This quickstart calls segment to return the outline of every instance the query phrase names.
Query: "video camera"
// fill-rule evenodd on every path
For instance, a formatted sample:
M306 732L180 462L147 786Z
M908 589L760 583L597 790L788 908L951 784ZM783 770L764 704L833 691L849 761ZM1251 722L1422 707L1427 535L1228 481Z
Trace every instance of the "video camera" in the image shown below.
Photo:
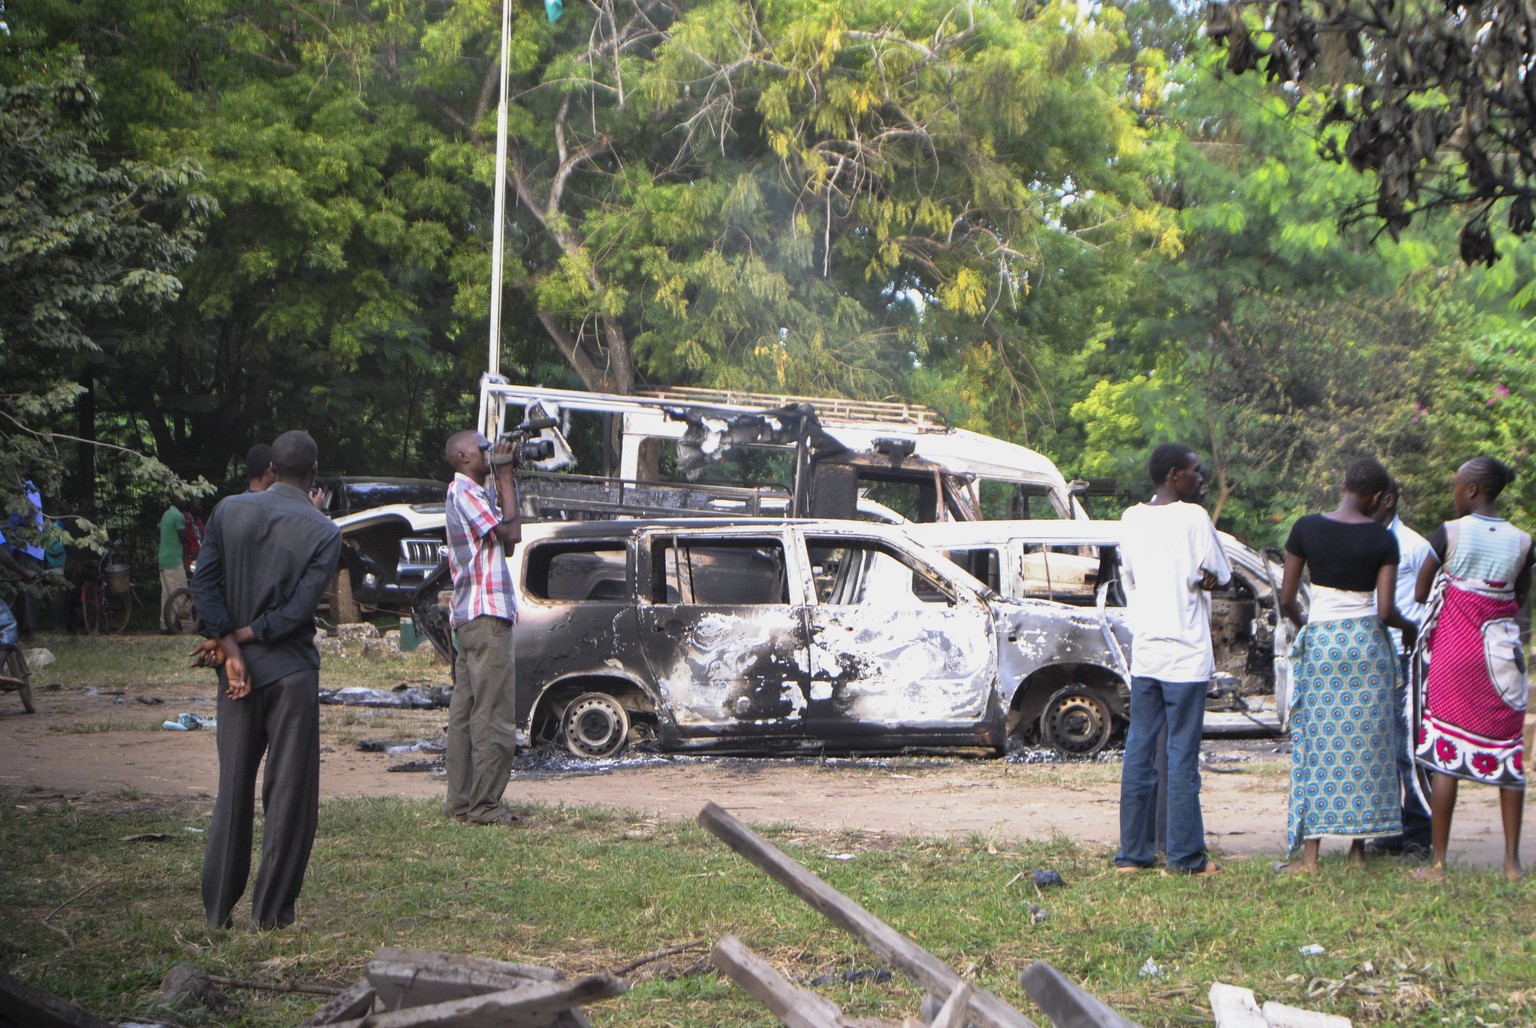
M555 444L552 440L531 438L546 429L555 427L558 423L554 417L538 417L527 419L499 437L499 441L504 440L512 442L512 451L508 454L498 454L493 450L487 455L493 468L509 464L515 467L522 467L537 461L551 459L555 454Z

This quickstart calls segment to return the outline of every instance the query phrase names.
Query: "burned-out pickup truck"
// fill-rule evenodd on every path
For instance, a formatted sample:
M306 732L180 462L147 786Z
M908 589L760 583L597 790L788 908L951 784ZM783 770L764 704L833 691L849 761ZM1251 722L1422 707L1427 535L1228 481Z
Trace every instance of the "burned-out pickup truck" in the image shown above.
M528 524L510 562L520 614L516 632L517 726L523 744L557 741L577 756L611 757L633 741L649 741L662 750L770 753L901 752L962 749L1000 752L1011 736L1034 739L1057 694L1092 689L1118 718L1125 717L1127 633L1117 614L1045 600L1004 600L944 557L911 541L900 528L865 523L759 519L645 520ZM449 652L441 569L417 597L417 624L442 652Z

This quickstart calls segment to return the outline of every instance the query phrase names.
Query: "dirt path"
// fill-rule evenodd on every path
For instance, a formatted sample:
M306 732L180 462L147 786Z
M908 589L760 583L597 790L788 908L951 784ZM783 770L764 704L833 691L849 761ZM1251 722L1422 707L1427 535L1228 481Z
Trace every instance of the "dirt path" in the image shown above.
M706 799L715 801L752 821L792 823L804 828L878 833L977 834L999 842L1060 834L1110 851L1117 838L1118 764L1058 764L979 759L869 759L845 760L642 758L603 767L528 758L517 768L508 796L551 805L600 805L632 809L660 818L694 817ZM15 694L0 694L0 787L15 794L75 796L115 794L211 800L217 771L213 731L165 731L160 724L182 712L213 716L211 689L189 685L103 690L37 687L37 714L25 715ZM444 793L441 772L391 772L390 767L434 758L426 753L360 752L360 742L440 740L446 711L323 706L322 795L367 795L434 798ZM1281 855L1284 843L1288 754L1277 741L1206 740L1203 804L1207 828L1217 853ZM1484 866L1496 866L1502 855L1495 797L1491 790L1465 789L1457 811L1451 857ZM1533 832L1526 818L1527 860ZM1343 849L1341 843L1325 843L1325 853Z

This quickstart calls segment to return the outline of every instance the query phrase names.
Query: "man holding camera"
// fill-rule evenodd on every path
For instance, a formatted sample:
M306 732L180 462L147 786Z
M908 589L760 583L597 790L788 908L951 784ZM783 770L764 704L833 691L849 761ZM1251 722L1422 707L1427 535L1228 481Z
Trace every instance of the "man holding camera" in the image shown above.
M453 588L450 622L455 641L454 689L449 711L446 758L447 786L445 813L459 820L478 825L521 826L525 819L501 805L515 751L515 682L512 631L517 615L510 573L506 559L522 536L514 472L514 444L505 438L492 445L479 431L461 431L447 440L446 456L455 473L446 496L446 531ZM494 493L486 487L489 479L495 480Z

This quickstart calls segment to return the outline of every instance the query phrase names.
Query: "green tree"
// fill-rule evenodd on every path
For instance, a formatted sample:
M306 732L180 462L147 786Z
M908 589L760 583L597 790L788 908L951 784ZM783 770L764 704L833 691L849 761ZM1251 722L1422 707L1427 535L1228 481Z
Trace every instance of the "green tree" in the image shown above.
M1141 55L1156 143L1172 154L1171 172L1154 184L1157 196L1178 212L1180 249L1130 307L1134 312L1099 365L1102 381L1074 413L1085 424L1087 470L1131 483L1122 499L1134 499L1145 478L1139 466L1149 446L1163 438L1180 438L1206 454L1212 471L1212 509L1232 530L1264 542L1273 537L1275 523L1330 501L1345 463L1358 454L1375 454L1395 469L1416 468L1429 451L1428 429L1411 415L1430 390L1430 353L1452 335L1458 317L1444 269L1445 247L1424 231L1374 246L1364 232L1341 232L1335 214L1353 191L1352 173L1319 159L1302 99L1297 109L1246 80L1223 79L1211 72L1211 54L1195 52L1169 69L1156 52Z
M0 307L0 502L6 510L21 510L21 481L30 476L48 497L54 496L71 449L77 451L85 475L93 469L99 442L92 419L81 416L77 433L60 432L84 389L74 380L111 364L103 338L137 330L176 299L182 288L177 272L191 257L209 206L192 166L116 159L104 153L99 96L80 59L65 52L31 52L8 46L0 50L0 293L7 299ZM107 443L137 488L189 489L164 463L133 451L120 437Z

